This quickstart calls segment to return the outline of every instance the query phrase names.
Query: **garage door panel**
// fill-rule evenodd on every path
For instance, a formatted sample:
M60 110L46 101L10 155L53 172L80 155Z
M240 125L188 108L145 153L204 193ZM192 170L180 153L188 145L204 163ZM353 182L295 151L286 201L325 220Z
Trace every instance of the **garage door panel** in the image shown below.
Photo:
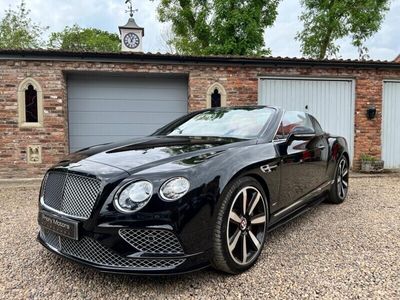
M96 90L93 90L87 85L81 87L75 86L78 90L73 89L69 95L69 99L107 99L111 101L115 99L130 100L142 100L143 98L147 99L158 100L174 100L179 99L186 98L187 94L182 89L176 88L172 88L158 89L154 88L134 87L117 88L97 87Z
M70 151L74 151L91 145L117 141L131 138L144 136L152 133L169 122L187 113L188 86L186 77L176 77L170 78L156 75L140 77L136 75L129 75L119 76L99 74L73 74L68 77L68 105L69 119Z
M400 82L385 82L384 85L383 99L382 120L382 158L385 164L385 168L392 169L400 169L400 135L398 129L398 117L400 113Z
M79 124L79 126L75 126L70 129L70 136L87 135L99 136L122 135L126 136L133 135L142 135L143 137L143 132L146 132L146 134L153 132L160 127L158 123L153 124L149 122L148 123L124 124L108 124L108 126L98 126L103 124L100 124L95 123L89 124Z
M69 99L69 110L72 112L81 112L79 111L93 112L153 112L156 106L158 110L168 112L185 112L186 108L181 103L187 99L181 98L177 100L173 101L167 100L156 100L148 99L150 100L145 100L146 95L143 95L140 100L130 99L132 100L112 99L87 99L83 98L79 99Z
M287 110L296 110L308 112L316 117L325 131L335 135L344 136L347 140L349 145L351 157L353 157L354 123L354 90L352 80L342 80L291 78L268 78L260 80L260 87L259 104L279 106Z
M182 76L178 76L172 77L173 75L171 73L171 77L154 75L142 76L147 74L123 75L114 75L116 76L105 74L101 75L101 74L94 75L94 74L83 75L79 74L72 74L68 76L68 82L74 82L74 86L78 88L92 87L94 83L95 84L108 89L121 89L130 88L134 89L138 88L161 89L179 89L181 85Z
M109 117L109 112L75 112L71 114L69 122L75 124L97 124L98 121L101 120L101 124L145 124L149 122L149 120L157 120L157 124L161 123L165 124L171 120L179 118L183 114L175 112L144 112L140 114L137 114L133 117L131 112L119 112L117 120Z

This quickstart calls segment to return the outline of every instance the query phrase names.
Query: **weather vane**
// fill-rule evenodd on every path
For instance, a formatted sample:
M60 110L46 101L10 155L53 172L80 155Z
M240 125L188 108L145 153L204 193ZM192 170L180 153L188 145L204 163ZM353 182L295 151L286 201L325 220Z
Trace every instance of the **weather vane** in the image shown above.
M126 4L128 4L128 10L125 11L128 12L129 12L131 18L132 18L134 13L138 11L138 9L133 9L133 5L132 0L126 0L125 3Z

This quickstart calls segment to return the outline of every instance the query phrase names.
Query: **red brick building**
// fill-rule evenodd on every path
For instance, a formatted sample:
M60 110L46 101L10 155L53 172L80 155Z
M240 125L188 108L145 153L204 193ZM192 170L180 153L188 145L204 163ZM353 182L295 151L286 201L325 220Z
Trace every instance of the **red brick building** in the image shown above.
M38 50L34 51L18 51L0 50L0 178L17 177L39 177L54 163L73 150L92 144L150 133L162 124L186 112L204 108L213 104L230 106L241 105L269 104L280 105L288 109L303 109L315 115L329 132L345 135L348 139L353 155L355 168L359 167L360 154L365 153L387 160L389 168L400 168L400 149L397 119L400 114L400 64L394 62L335 60L317 60L278 58L204 57L136 53L80 53ZM367 116L367 109L376 110L376 114L372 119Z

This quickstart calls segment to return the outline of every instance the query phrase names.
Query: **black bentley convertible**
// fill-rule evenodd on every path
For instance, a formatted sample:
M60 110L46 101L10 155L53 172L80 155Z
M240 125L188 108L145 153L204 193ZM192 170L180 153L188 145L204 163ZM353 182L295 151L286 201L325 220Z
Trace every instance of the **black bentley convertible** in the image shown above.
M255 263L261 252L268 232L324 200L337 204L345 200L348 190L349 156L345 139L325 133L315 118L305 112L287 111L273 107L256 106L210 109L191 113L163 127L150 136L118 143L98 145L74 153L50 169L44 177L40 194L39 217L40 232L38 239L44 247L64 257L104 271L143 274L176 274L211 266L229 273L237 273L247 270Z

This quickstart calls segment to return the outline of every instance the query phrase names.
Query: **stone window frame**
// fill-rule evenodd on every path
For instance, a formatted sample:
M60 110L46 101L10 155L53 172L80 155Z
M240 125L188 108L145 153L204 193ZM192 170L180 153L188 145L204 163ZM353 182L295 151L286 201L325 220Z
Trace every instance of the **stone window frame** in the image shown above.
M28 77L21 82L18 87L18 115L19 127L25 127L23 128L32 127L43 127L43 116L44 112L43 103L43 91L40 84L36 80L32 78ZM37 93L37 106L38 122L26 122L26 114L25 107L26 109L25 100L25 92L28 88L31 84Z
M214 83L208 88L206 102L207 108L211 108L212 100L211 102L212 96L212 95L216 89L217 89L221 96L221 107L226 107L227 105L227 94L225 89L222 84L221 84L217 82L215 83Z

